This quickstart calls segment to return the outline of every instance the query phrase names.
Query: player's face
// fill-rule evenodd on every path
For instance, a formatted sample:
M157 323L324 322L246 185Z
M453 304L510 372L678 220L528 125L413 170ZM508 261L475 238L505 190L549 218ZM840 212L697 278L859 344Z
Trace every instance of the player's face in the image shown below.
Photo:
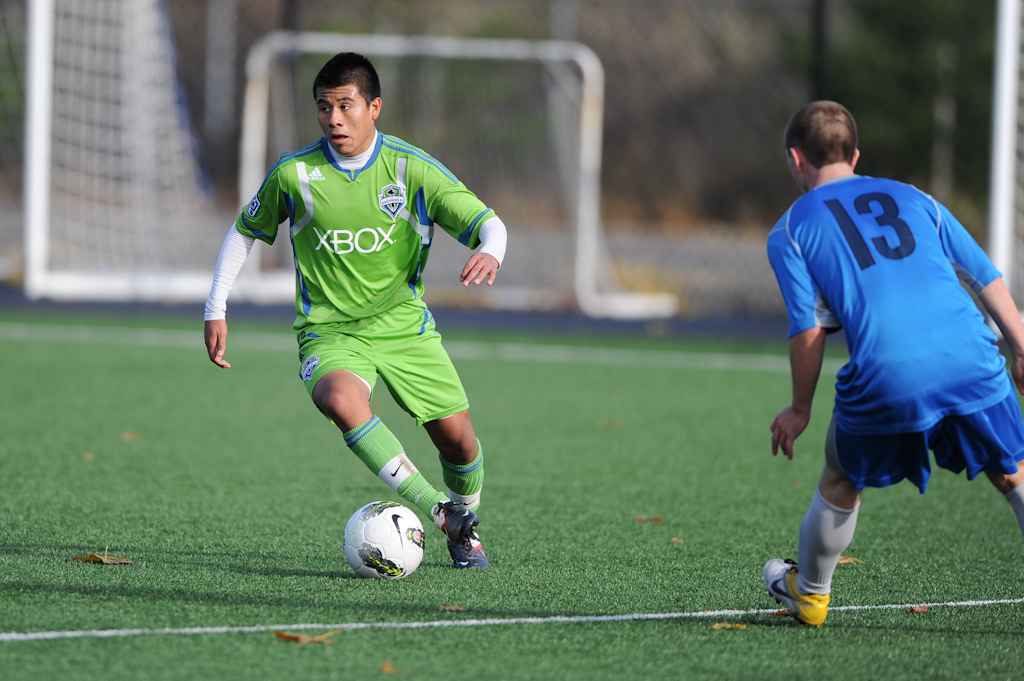
M333 149L342 155L351 156L357 155L367 150L373 141L375 130L374 122L380 114L381 98L376 98L368 104L355 85L346 85L338 87L320 90L317 94L318 119L320 126Z

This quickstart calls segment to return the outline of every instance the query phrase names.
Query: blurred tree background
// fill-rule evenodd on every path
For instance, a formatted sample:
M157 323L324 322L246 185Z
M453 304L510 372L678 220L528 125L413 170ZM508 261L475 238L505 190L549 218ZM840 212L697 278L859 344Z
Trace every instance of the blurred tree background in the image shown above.
M814 96L836 100L848 107L857 119L862 157L857 170L866 175L886 176L918 185L949 205L976 237L984 238L989 167L994 42L996 1L956 0L824 0L827 26L823 80ZM794 58L810 73L814 73L812 38L808 36L792 42Z

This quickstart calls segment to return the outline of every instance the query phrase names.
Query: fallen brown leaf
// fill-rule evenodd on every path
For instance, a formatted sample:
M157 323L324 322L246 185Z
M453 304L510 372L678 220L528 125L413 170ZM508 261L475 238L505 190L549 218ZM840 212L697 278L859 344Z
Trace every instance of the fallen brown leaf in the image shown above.
M109 556L107 552L109 546L108 544L102 556L91 552L87 557L74 557L74 561L83 562L109 564L132 564L135 562L129 558L121 557L117 557Z
M735 624L731 623L720 622L709 627L714 630L728 629L739 630L746 630L747 626L744 624Z
M636 522L645 522L658 523L662 522L663 518L661 517L656 517L636 516L635 519Z
M681 544L684 543L684 539L679 538L675 537L672 537L671 540L672 542Z
M456 605L440 605L439 608L440 611L463 611L466 609L462 606Z
M327 645L333 643L329 638L344 630L339 628L321 635L311 636L307 635L275 630L274 633L276 637L284 641L291 642L296 642L300 644L321 643Z
M124 431L121 435L122 440L125 442L130 442L137 441L142 439L142 433L138 432L130 431Z
M837 563L841 565L846 564L864 564L863 560L854 557L848 556L840 556L840 557Z
M90 462L94 461L95 457L94 454L93 454L89 452L85 452L87 453L83 453L82 457L84 461Z
M920 606L914 606L909 609L909 613L925 613L929 611L929 607L922 605Z
M780 609L782 610L778 610L773 613L774 616L784 616L793 614L787 609Z
M799 488L802 484L800 480L793 480L792 485L795 488Z
M379 668L379 671L383 673L394 674L407 674L411 673L411 670L400 670L394 667L392 663L386 660L382 664Z
M621 430L624 426L624 420L617 418L611 418L600 421L600 426L605 429L612 430Z

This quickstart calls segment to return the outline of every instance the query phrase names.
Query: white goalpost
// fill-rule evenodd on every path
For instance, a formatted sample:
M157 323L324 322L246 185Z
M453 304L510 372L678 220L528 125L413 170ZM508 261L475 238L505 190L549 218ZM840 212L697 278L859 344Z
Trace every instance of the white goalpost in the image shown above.
M604 249L600 212L600 177L605 74L598 58L588 47L574 42L278 32L268 34L253 47L248 56L238 196L243 204L255 193L276 154L312 140L297 136L299 114L275 107L276 102L310 98L307 88L324 56L351 50L374 59L386 90L382 130L397 134L406 129L417 136L408 141L434 151L420 137L442 145L436 152L485 202L498 195L506 200L497 210L510 226L510 245L522 236L514 228L530 223L538 245L526 257L542 252L554 232L566 232L573 243L571 289L577 305L587 316L635 319L674 316L677 305L674 295L616 291ZM238 283L250 298L263 301L293 296L292 274L283 267L275 273L260 270L262 244L257 244ZM496 307L543 307L560 293L528 284L497 290L506 294L491 303ZM268 140L284 138L279 148L268 154ZM526 128L522 138L512 139L516 127ZM440 121L446 105L456 112ZM520 88L518 99L505 100L509 93ZM545 171L551 173L546 182L536 182ZM302 58L315 56L302 69Z
M1021 79L1024 75L1021 40L1022 0L998 0L996 20L996 39L989 207L989 254L1019 305L1024 301L1024 128L1023 103L1021 99Z

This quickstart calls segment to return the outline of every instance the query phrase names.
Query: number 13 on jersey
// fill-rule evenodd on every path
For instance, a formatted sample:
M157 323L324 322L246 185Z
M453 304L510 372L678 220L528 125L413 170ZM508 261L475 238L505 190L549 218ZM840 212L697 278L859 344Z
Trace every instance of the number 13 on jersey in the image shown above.
M872 238L871 242L881 256L891 259L902 259L912 254L915 249L915 239L907 223L898 217L899 209L895 201L888 193L869 193L858 196L854 201L854 207L859 215L872 214L872 203L882 208L882 214L872 216L879 226L888 226L894 228L897 240L895 246L890 246L886 238L882 236ZM837 221L849 246L862 270L876 264L872 251L849 214L838 199L832 199L824 202Z

